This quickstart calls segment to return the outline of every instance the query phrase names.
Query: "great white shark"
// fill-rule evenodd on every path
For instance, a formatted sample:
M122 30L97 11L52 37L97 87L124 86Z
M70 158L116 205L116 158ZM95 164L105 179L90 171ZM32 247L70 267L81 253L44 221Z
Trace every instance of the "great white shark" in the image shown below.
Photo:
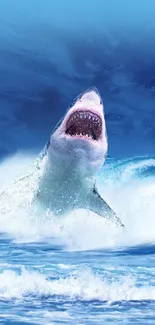
M120 226L124 226L120 219L109 205L100 195L96 187L94 177L104 164L106 157L108 148L108 144L103 103L99 91L95 88L87 90L76 99L74 103L69 109L59 125L51 136L47 145L44 157L44 170L39 180L38 185L37 198L45 207L49 207L55 215L60 215L75 209L85 209L90 210L103 217L111 220Z
M26 176L16 181L16 190L12 186L12 190L7 192L13 195L22 193L24 188L25 195L28 188L32 198L31 203L37 203L45 209L49 209L54 216L60 216L68 213L76 209L86 209L92 211L102 217L110 220L119 226L124 227L120 219L106 201L100 195L96 186L95 177L104 164L107 155L108 147L108 142L104 112L104 106L99 91L95 88L91 88L78 96L66 113L64 117L51 135L47 144L39 156L36 162L34 171ZM4 191L1 196L6 192Z

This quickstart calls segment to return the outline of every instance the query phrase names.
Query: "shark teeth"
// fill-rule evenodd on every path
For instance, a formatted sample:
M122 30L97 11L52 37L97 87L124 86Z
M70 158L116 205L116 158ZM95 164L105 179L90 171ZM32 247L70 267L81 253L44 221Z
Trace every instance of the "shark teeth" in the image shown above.
M83 135L81 132L80 134L78 133L76 134L75 135L75 136L79 136L83 137L84 135L86 137L91 138L91 135L87 134Z
M78 117L79 120L79 118L85 120L83 119L88 120L92 120L94 122L99 123L100 121L100 117L96 116L98 115L94 116L93 117L94 113L85 113L83 112L79 113L81 112L77 113L79 112L73 114L73 116L68 120L71 122L75 121Z
M72 136L79 137L90 138L94 140L98 140L102 132L102 121L100 117L96 114L90 111L76 111L69 117L67 122L66 125L66 134L68 134Z

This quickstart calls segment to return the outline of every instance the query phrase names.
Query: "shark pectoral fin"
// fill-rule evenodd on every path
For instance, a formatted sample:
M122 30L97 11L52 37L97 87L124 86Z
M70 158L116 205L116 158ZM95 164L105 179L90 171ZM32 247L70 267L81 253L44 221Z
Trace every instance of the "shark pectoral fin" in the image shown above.
M110 219L116 224L122 227L124 227L120 219L110 207L99 194L95 187L94 187L93 191L90 194L87 201L88 205L88 209L105 218L110 220Z

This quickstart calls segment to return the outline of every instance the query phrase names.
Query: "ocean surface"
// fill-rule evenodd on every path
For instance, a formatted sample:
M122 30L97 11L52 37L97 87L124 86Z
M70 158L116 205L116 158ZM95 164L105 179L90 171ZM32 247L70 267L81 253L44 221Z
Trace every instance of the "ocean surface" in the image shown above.
M155 189L155 158L139 157L127 160L107 160L104 170L98 177L98 184L101 194L108 200L125 224L125 231L87 211L75 212L60 219L50 218L45 214L41 219L28 215L25 209L18 208L18 202L14 201L8 213L3 211L0 216L0 317L2 324L104 324L131 324L155 324L155 318L155 233L154 205ZM6 178L14 178L21 170L25 171L34 157L16 156L2 163L0 171L1 183L6 184Z
M155 319L155 37L155 0L144 1L140 0L123 1L101 0L56 0L33 0L0 0L0 189L9 184L19 175L26 172L44 146L56 124L79 93L92 86L98 87L103 99L109 143L109 150L106 162L97 178L97 183L100 193L110 203L125 225L125 230L120 229L88 211L74 212L63 218L51 218L45 213L40 219L29 214L26 210L18 207L18 199L7 202L6 211L2 209L2 200L0 207L0 323L13 325L34 324L66 324L81 325L110 324L155 325Z

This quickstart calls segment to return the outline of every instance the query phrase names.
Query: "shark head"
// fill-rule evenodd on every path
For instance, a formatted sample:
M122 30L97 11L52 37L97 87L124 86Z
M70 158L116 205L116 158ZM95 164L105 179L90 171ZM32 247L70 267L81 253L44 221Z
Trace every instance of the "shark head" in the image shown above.
M69 161L76 166L78 163L78 168L85 165L86 171L92 170L94 171L99 169L103 164L105 160L108 146L107 139L105 120L104 115L104 109L101 97L97 89L93 88L86 91L77 98L72 106L68 110L65 115L60 124L53 133L50 138L48 150L49 155L57 157L62 159L64 163Z

